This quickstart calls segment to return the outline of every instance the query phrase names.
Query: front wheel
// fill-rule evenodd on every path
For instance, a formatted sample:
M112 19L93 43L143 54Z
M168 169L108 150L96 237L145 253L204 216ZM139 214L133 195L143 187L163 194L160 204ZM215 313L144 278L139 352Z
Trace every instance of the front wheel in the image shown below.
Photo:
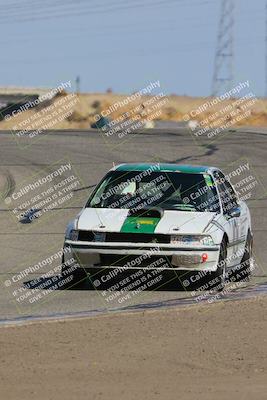
M250 232L251 231L249 231L247 236L244 253L241 261L239 265L233 269L233 277L232 279L237 282L248 282L250 279L252 271L253 265L252 254L253 238Z
M220 251L217 269L215 272L211 274L212 280L212 289L217 289L215 290L221 291L224 289L226 282L226 272L227 252L227 244L225 240L223 240L220 247Z
M81 283L86 279L87 275L84 269L82 268L72 266L71 267L66 265L65 262L64 258L64 254L63 253L62 260L61 275L62 279L64 279L68 277L72 277L70 284L69 282L70 287L72 285L76 285Z

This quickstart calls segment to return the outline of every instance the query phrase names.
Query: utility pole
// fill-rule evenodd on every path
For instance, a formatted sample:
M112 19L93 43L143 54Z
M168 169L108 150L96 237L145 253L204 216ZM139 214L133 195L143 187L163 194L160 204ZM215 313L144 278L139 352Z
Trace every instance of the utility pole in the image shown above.
M221 0L221 14L219 24L219 30L217 40L217 46L215 58L214 73L213 77L212 90L212 95L217 96L224 93L231 89L234 79L233 65L234 55L234 16L235 0ZM267 41L267 35L266 38ZM266 77L267 80L267 74Z
M76 93L79 94L80 92L80 76L77 76L75 81L76 83Z

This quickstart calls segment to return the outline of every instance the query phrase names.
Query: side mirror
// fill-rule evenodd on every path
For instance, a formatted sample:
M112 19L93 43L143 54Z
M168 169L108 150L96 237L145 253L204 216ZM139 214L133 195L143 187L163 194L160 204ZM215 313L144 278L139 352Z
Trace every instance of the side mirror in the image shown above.
M240 217L241 213L241 208L238 206L235 207L228 212L228 216L231 218L233 218Z

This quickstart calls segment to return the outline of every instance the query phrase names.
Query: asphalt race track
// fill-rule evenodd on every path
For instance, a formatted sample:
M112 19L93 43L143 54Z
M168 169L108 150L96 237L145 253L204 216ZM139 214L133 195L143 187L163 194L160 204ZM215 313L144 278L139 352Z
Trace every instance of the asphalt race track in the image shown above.
M59 290L47 292L41 299L37 299L31 304L25 299L19 300L20 288L28 281L36 279L51 270L51 265L46 265L37 273L32 273L20 278L15 285L8 285L13 275L17 275L31 265L35 265L61 249L64 238L66 223L76 215L87 199L91 189L113 165L125 162L161 162L219 166L225 172L238 168L238 165L249 163L250 171L257 180L257 185L252 191L252 196L248 201L252 216L254 232L254 256L257 266L249 287L234 288L229 295L231 299L246 295L264 292L266 287L257 285L267 282L266 245L267 205L266 197L267 189L267 135L259 132L229 132L224 137L212 142L196 141L185 127L163 129L153 129L119 139L114 137L106 138L96 131L58 132L51 132L33 140L21 139L18 144L11 132L1 132L0 172L1 208L0 220L1 234L0 271L0 302L1 306L0 321L22 319L26 317L53 316L65 314L75 315L84 312L99 313L125 307L136 308L154 306L187 304L195 302L191 293L174 290L173 284L168 290L145 291L132 298L130 302L119 303L113 302L107 303L102 293L93 289L86 283L71 290ZM80 186L73 193L72 199L29 224L23 224L14 217L7 201L14 191L18 191L42 171L52 169L54 164L58 164L62 161L70 162L79 178Z

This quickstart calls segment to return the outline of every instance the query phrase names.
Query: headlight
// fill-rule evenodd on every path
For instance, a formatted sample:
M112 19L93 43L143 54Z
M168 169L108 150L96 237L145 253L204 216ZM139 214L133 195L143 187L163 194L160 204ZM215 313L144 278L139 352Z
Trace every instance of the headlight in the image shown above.
M79 234L79 230L71 230L69 235L68 239L72 241L77 241L78 239Z
M171 238L171 244L179 245L200 246L209 246L214 245L214 243L212 237L208 235L172 235Z

